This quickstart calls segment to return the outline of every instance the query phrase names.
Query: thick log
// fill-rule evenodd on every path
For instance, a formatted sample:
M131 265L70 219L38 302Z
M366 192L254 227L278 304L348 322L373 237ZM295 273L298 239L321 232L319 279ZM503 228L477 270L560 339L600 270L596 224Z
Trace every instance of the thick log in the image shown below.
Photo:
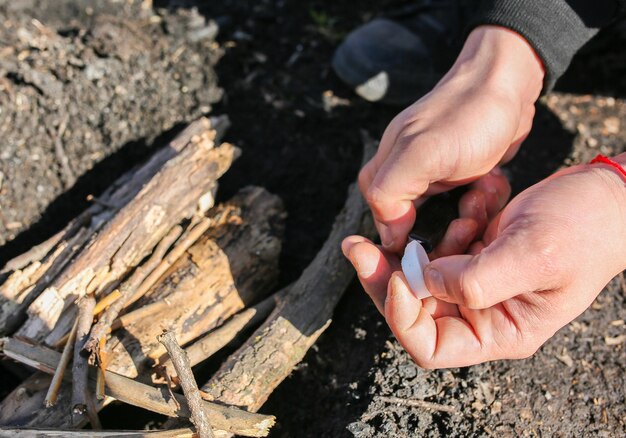
M111 361L108 367L110 371L132 377L151 366L153 359L159 358L165 352L155 337L164 329L171 329L184 345L216 326L243 307L261 298L270 291L276 280L284 219L282 204L278 198L259 188L250 187L243 190L229 202L214 208L208 215L215 219L215 224L190 248L181 257L145 296L135 304L136 310L122 316L121 320L138 312L143 314L117 330L107 344ZM0 405L0 411L13 412L10 418L14 425L37 427L69 427L70 391L66 385L62 386L56 406L44 411L39 408L43 398L38 391L30 389L41 376L33 376L11 393Z
M171 395L165 387L155 388L114 373L108 373L105 392L108 396L133 405L167 416L189 418L191 413L184 397L178 394ZM254 437L267 436L275 421L275 417L251 413L237 408L209 402L203 402L203 406L208 415L210 421L217 429L241 435ZM59 361L61 354L44 346L27 344L13 338L3 338L0 342L0 351L11 358L47 373L52 373ZM33 415L21 417L14 411L0 410L0 426L11 426L66 427L57 425L59 412L55 412L56 405L53 409L40 409L41 414L37 412L41 424L32 424ZM39 387L47 381L38 373ZM18 410L21 406L16 399L14 407ZM60 394L59 404L63 403L62 397L66 395ZM92 384L96 382L93 376L89 379ZM45 421L40 420L45 417Z
M169 270L143 299L137 302L134 307L143 316L114 332L107 344L110 360L109 369L123 375L135 377L166 353L156 337L164 330L172 331L181 345L185 345L217 326L241 309L267 295L275 283L278 271L277 261L280 250L284 216L281 200L260 188L250 187L243 190L228 203L214 208L210 213L215 223Z
M8 262L2 270L5 274L0 277L0 333L9 334L19 327L26 317L26 310L77 256L94 236L109 222L116 211L123 207L139 194L147 183L171 160L187 148L193 139L206 139L202 142L206 147L213 141L218 141L228 125L228 120L224 117L209 119L204 118L192 123L184 130L167 146L159 150L144 164L120 177L99 199L61 231L40 245Z
M301 361L307 351L331 322L333 310L348 285L354 277L354 271L341 252L341 242L346 236L357 233L372 237L373 228L367 207L357 187L352 185L342 212L337 216L331 232L319 253L298 279L288 290L268 319L248 340L240 349L230 356L217 373L201 388L215 400L245 408L251 411L257 411L273 391L291 372L297 363ZM365 142L364 159L370 157L374 149L372 142Z

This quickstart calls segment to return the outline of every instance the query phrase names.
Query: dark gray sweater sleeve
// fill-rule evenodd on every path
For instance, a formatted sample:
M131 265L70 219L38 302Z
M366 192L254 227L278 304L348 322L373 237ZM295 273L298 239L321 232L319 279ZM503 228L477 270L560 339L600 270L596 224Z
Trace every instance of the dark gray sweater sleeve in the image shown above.
M608 26L620 16L626 0L484 0L481 11L473 19L472 27L487 24L499 25L515 31L524 37L535 50L543 62L546 72L544 91L549 91L557 80L566 70L576 52L602 28Z

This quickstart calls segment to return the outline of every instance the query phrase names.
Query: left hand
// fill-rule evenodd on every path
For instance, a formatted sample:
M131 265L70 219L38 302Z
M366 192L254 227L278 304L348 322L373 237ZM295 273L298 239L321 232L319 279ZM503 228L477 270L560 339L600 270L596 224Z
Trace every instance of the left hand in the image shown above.
M372 298L398 340L419 366L427 368L441 368L465 366L492 360L529 357L559 329L572 320L587 308L611 278L626 268L626 185L617 173L603 165L573 167L559 172L521 193L499 214L489 217L490 222L481 241L472 243L481 219L463 217L463 211L470 211L468 197L482 195L481 190L470 191L460 202L461 218L451 224L442 242L434 252L436 258L425 270L426 284L434 296L423 300L416 299L410 291L400 270L398 257L357 236L348 237L343 243L343 251L356 268L364 288ZM487 204L482 196L484 212L495 209ZM619 158L626 165L626 153Z

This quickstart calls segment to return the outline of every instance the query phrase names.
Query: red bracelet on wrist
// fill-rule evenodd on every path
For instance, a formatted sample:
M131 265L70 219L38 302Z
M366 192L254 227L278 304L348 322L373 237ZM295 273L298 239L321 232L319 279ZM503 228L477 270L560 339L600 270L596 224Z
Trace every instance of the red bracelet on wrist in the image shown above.
M626 180L626 171L620 164L613 160L599 153L595 158L590 161L589 164L593 164L600 163L608 165L612 167L618 171L622 178Z

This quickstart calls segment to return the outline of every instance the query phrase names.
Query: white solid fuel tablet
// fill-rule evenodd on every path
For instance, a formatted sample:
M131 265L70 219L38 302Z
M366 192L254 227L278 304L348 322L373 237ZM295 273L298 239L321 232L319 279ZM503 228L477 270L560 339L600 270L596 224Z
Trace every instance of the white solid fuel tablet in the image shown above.
M420 243L414 240L407 245L401 261L402 270L412 291L418 299L423 299L433 295L428 290L424 282L423 271L425 267L429 262L429 259L426 252Z

